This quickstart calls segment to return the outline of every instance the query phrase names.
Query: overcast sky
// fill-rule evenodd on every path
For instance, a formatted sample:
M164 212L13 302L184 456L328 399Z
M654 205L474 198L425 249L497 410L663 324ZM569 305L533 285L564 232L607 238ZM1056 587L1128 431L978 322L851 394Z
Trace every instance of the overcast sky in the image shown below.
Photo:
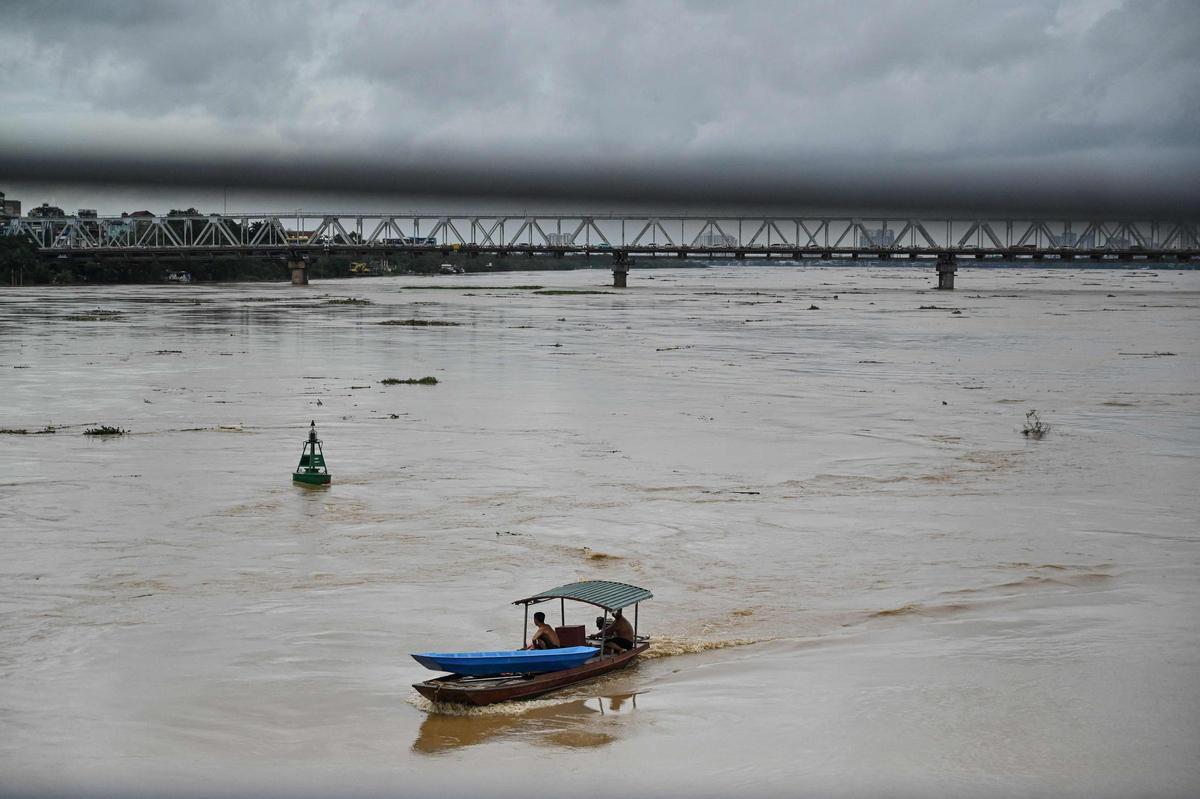
M576 177L616 169L725 175L852 176L893 175L1042 176L1089 185L1194 187L1200 175L1200 5L1193 1L1045 0L904 3L856 2L395 2L281 3L59 2L0 2L0 187L30 206L43 200L115 211L133 205L215 204L223 175L206 189L128 189L109 185L49 186L13 172L20 156L68 153L128 158L181 153L214 159L260 157L289 166L328 158L396 164L472 164L483 190L493 168L501 185L514 168L574 167ZM319 203L305 188L286 183L268 192L235 185L233 205L270 202L286 207ZM416 179L394 193L419 206L435 188ZM342 207L357 201L355 185L325 186Z

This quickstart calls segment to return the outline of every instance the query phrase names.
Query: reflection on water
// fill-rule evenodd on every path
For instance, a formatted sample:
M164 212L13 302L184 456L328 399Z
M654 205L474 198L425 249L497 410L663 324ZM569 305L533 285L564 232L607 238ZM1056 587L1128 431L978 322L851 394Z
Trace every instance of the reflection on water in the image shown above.
M418 735L412 746L413 750L426 754L439 754L449 750L472 746L503 737L517 738L528 743L547 746L577 748L603 746L615 740L613 732L603 724L604 717L629 713L637 709L637 693L628 693L594 698L564 701L544 700L536 704L512 702L457 713L435 712L429 712L421 723Z

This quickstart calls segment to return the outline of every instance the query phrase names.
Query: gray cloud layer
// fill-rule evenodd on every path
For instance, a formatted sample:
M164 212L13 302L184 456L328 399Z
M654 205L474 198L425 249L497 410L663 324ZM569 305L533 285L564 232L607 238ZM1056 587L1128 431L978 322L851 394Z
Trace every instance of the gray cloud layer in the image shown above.
M603 176L609 165L650 174L736 177L742 170L800 181L815 173L824 181L931 176L939 186L961 174L978 180L1046 175L1087 186L1184 196L1200 176L1200 29L1195 3L1098 0L897 3L833 2L731 4L712 2L525 2L287 3L5 3L0 8L0 102L6 110L0 120L0 173L33 179L14 165L22 154L105 153L127 162L145 152L242 158L260 154L284 171L316 158L331 166L374 158L394 166L471 165L485 194L493 168L504 191L504 175L532 164ZM357 186L313 186L353 194Z

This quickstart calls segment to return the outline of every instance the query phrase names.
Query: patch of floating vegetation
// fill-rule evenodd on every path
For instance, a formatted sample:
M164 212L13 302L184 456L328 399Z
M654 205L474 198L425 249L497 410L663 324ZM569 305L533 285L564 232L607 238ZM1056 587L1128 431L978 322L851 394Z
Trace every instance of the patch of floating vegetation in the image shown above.
M1041 440L1050 430L1050 426L1041 421L1037 411L1031 410L1026 413L1026 422L1022 430L1022 435L1035 440Z
M347 297L343 298L332 298L325 301L325 304L342 305L355 305L360 306L373 304L371 300L351 297Z
M387 326L438 327L458 326L461 324L457 322L439 320L406 319L404 320L384 320L375 324Z
M545 289L532 292L539 295L553 296L574 295L589 295L614 294L617 292L598 290L581 290L559 289Z
M100 426L86 429L83 434L91 436L117 436L126 434L128 431L121 428L107 425Z
M88 322L101 321L116 321L123 318L123 314L121 311L104 309L96 309L87 313L66 315L64 318L68 321L84 321Z
M393 378L388 378L380 381L382 385L437 385L439 381L436 377L430 376L426 376L421 378L409 378L405 379Z
M48 425L40 430L30 431L23 428L0 428L0 435L27 435L31 434L35 435L52 434L57 433L57 428L52 425Z

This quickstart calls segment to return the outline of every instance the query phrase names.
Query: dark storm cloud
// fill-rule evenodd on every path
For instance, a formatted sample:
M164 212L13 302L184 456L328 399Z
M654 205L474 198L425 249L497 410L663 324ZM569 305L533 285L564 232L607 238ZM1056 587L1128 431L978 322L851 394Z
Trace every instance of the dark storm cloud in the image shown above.
M660 201L859 204L876 189L876 205L909 202L990 206L1022 200L1044 210L1062 206L1194 207L1200 167L1200 28L1191 2L1121 3L1115 0L1027 0L1009 3L576 3L88 3L5 4L1 34L0 179L181 182L420 196L434 194Z

